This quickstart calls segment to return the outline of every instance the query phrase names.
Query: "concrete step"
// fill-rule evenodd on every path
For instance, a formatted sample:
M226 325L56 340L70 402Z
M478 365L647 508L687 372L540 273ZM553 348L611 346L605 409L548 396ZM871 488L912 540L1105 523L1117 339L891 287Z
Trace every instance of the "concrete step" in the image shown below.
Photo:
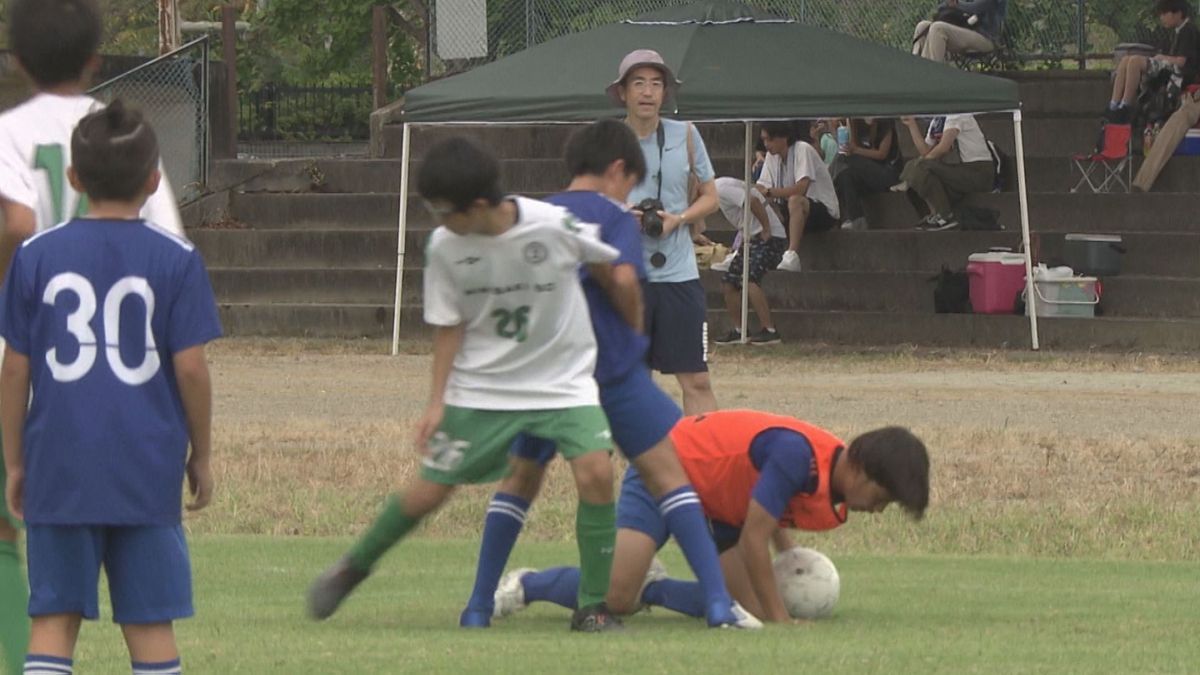
M214 292L219 302L228 303L309 303L332 304L370 304L387 305L393 302L395 287L395 269L316 268L230 268L210 267L209 272ZM410 268L405 274L404 298L406 302L420 302L422 269Z
M200 250L208 266L219 268L265 268L330 267L366 269L395 269L397 236L394 228L377 230L328 229L288 230L221 229L192 228L187 234ZM428 233L416 234L422 242Z
M1104 194L1036 193L1028 196L1031 230L1042 232L1200 232L1200 194L1170 193L1135 194ZM880 229L904 229L913 227L920 218L904 194L890 193L872 196L868 201L867 216L871 226ZM972 195L966 203L998 210L1001 223L1011 231L1020 231L1019 199L1016 193Z
M364 230L396 230L400 198L398 193L368 194L298 194L276 193L235 193L230 195L230 214L238 221L256 229L331 229L339 226Z
M209 190L233 189L239 192L340 193L355 193L398 192L400 188L400 172L402 163L397 159L382 159L315 158L309 159L265 160L217 160L213 164L209 179Z
M764 278L763 285L773 310L835 311L906 313L934 313L932 276L922 272L805 272L799 273L771 272ZM1102 300L1099 309L1103 316L1158 318L1200 318L1200 279L1179 279L1127 276L1103 279ZM709 308L725 306L720 283L721 273L705 270L701 277L707 291Z
M384 304L313 304L291 303L219 303L220 316L226 335L243 337L258 336L326 338L379 338L390 337L392 333L393 306L391 302ZM423 325L420 306L415 306L402 309L402 320L408 326L419 326L422 334L428 334Z
M785 342L820 342L838 345L869 345L873 346L914 345L925 347L981 348L986 349L1030 349L1029 319L1022 316L904 313L781 311L774 313L774 320ZM1139 319L1100 317L1091 319L1044 318L1039 321L1039 334L1042 350L1080 351L1084 350L1179 352L1200 350L1200 320ZM730 327L723 310L709 310L710 335L722 335ZM731 345L718 347L713 358L718 364L722 350L754 348L749 346Z
M1108 71L1061 70L1057 71L999 73L998 76L1016 80L1019 85L1019 95L1023 111L1028 114L1055 113L1094 114L1103 109L1111 94L1111 79Z

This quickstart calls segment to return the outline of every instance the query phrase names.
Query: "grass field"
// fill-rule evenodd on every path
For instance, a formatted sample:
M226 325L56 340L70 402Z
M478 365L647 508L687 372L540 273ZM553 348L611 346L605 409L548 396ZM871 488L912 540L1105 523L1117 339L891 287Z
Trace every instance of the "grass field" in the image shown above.
M933 501L926 521L912 524L896 512L857 518L832 533L799 537L832 557L843 575L843 596L833 619L806 626L772 628L759 635L715 633L665 611L634 617L623 635L569 635L564 610L537 608L484 632L463 633L454 626L469 588L487 488L469 489L384 562L377 576L330 623L312 624L302 617L302 595L308 583L374 515L382 495L414 472L410 427L424 403L429 359L422 345L408 345L400 358L383 357L379 343L224 342L212 349L218 494L213 507L186 520L193 544L199 616L179 628L186 664L191 673L604 672L995 672L1196 672L1200 658L1195 616L1200 596L1200 431L1200 361L1186 357L899 351L865 352L796 347L718 351L711 366L721 406L756 408L801 416L846 436L885 424L905 424L927 441L933 462ZM573 496L568 478L557 469L532 514L513 564L547 565L572 562ZM81 673L128 672L115 627L86 625L78 656ZM679 574L687 569L671 546L665 560Z

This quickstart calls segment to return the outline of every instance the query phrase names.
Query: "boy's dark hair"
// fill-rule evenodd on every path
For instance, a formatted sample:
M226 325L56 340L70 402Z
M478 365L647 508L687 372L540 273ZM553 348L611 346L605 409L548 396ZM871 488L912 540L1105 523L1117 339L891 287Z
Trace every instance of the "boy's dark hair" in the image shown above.
M1181 13L1183 17L1188 17L1191 13L1191 8L1190 3L1186 0L1157 0L1155 11L1156 16L1160 16L1167 13Z
M426 200L447 201L457 213L468 210L475 201L483 199L493 206L498 204L504 199L499 183L499 164L494 155L474 141L464 137L452 137L437 144L427 152L418 179L418 190Z
M904 427L892 426L878 429L860 435L851 442L847 452L848 460L861 467L868 478L886 489L893 499L897 502L916 519L922 518L929 502L929 460L926 448L922 441Z
M141 113L127 106L118 98L105 108L82 118L73 133L71 140L72 164L79 181L90 199L104 201L132 201L138 197L151 173L158 167L159 149L156 135Z
M88 62L98 51L102 33L102 25L99 11L94 0L12 0L9 21L9 43L21 65L40 88L80 80Z
M787 138L789 147L797 141L796 126L793 122L785 121L770 121L762 123L761 128L769 138L779 138L783 137Z
M645 159L636 135L625 123L615 119L601 119L573 133L567 144L565 155L567 167L573 177L588 175L598 176L603 174L614 161L624 160L626 176L634 175L639 182L644 179L647 169Z

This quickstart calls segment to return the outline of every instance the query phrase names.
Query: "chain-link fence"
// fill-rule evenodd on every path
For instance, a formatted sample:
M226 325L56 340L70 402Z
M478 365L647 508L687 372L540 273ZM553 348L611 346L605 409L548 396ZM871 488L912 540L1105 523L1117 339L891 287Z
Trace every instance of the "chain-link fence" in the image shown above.
M89 93L105 103L120 98L141 110L154 128L159 141L162 162L180 203L191 201L201 195L207 180L209 129L209 39L205 37L191 42L176 50L126 72L93 88Z
M665 7L691 4L696 0L430 0L431 75L437 75L464 70L557 37L645 14ZM1153 41L1158 27L1151 0L1008 0L1005 25L1006 55L1015 63L1039 62L1051 66L1070 60L1085 64L1089 58L1105 58L1119 42ZM748 3L768 12L906 50L910 48L916 23L932 16L938 0L752 0Z

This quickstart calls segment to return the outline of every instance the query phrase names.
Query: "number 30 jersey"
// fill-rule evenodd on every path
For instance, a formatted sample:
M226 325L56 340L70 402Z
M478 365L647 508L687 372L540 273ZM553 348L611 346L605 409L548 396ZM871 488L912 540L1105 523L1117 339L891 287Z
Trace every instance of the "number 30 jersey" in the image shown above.
M598 390L593 377L596 355L596 345L586 301L577 275L580 263L610 262L616 258L618 251L599 240L596 226L577 221L566 209L539 201L515 197L519 222L500 236L458 235L441 226L432 233L427 247L424 275L424 315L427 323L437 326L465 325L464 342L454 361L445 396L445 404L485 410L533 410L598 405Z
M72 189L66 176L66 168L71 165L71 136L80 119L104 105L89 96L63 96L41 93L24 103L0 115L0 196L32 209L36 215L37 231L42 231L85 213L86 200ZM184 236L174 196L164 173L159 189L148 200L142 211L145 219L179 236Z
M17 250L0 296L0 333L8 342L8 350L28 356L33 397L24 428L25 516L28 523L64 525L168 525L180 522L183 478L189 435L172 361L174 353L217 339L221 330L207 273L199 254L190 243L142 220L76 219L31 237Z

